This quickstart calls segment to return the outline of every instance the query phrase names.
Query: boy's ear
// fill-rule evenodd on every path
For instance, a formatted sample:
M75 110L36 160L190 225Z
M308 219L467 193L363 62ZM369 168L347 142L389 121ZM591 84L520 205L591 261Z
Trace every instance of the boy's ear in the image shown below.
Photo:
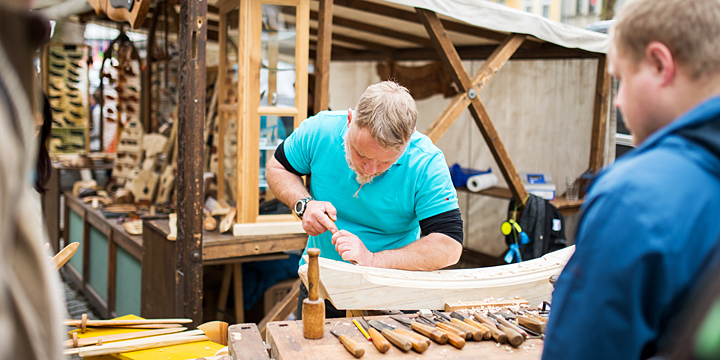
M665 44L657 41L653 41L647 45L645 56L647 61L654 70L660 81L661 85L669 85L674 80L677 70L677 66L670 50Z

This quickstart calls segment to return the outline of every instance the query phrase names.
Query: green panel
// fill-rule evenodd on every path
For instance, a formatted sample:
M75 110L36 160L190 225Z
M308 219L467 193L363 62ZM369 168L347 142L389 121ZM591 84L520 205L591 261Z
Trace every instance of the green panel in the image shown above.
M90 250L88 282L90 287L99 295L101 299L107 303L107 290L108 286L107 282L108 276L108 241L107 237L95 228L90 225L89 240L89 250Z
M131 314L139 316L141 309L141 277L142 271L141 266L141 262L125 250L118 246L116 256L116 290L115 313L119 316Z
M74 255L70 259L68 263L70 265L82 276L83 262L83 255L82 257L83 249L82 238L83 226L82 217L74 211L68 208L66 208L69 212L69 224L65 224L68 226L68 235L69 241L65 245L75 242L79 243L79 246Z

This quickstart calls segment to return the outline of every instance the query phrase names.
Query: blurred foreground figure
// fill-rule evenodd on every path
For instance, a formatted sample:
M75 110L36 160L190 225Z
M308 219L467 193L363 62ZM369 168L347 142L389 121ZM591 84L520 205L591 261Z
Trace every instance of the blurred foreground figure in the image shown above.
M32 2L21 0L0 0L0 335L0 359L63 359L60 341L62 337L61 315L64 301L60 293L58 275L51 270L43 245L47 240L44 227L38 227L37 212L33 204L33 174L38 146L35 142L36 130L34 124L32 108L33 90L33 53L48 36L49 23L27 12Z

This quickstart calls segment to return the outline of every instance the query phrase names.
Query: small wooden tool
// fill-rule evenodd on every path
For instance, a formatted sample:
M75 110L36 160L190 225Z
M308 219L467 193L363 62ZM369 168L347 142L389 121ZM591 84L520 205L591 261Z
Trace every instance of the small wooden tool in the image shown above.
M502 330L507 335L508 341L513 346L517 347L522 344L527 337L527 333L510 323L506 320L500 315L497 316L489 312L488 311L488 316L498 322L498 329Z
M485 340L489 340L492 336L490 329L475 321L469 318L467 318L459 313L453 311L450 315L454 323L456 319L471 328L475 329L480 332L481 338ZM479 341L479 339L475 338L475 334L473 331L473 335L476 341Z
M321 251L316 248L310 248L306 251L309 257L308 264L308 298L303 300L302 314L303 324L303 336L308 339L320 339L324 337L325 323L325 301L319 298L319 270L318 257Z
M391 318L406 326L431 339L442 346L448 342L448 335L441 331L427 325L421 323L417 321L412 321L406 320L396 316L391 316Z
M413 347L413 343L408 339L404 336L394 332L392 328L375 320L368 320L369 325L379 331L386 338L395 345L401 350L405 352L409 351Z
M390 347L389 341L377 330L369 325L366 320L361 318L360 321L363 327L368 331L369 335L372 339L372 341L376 348L382 353L384 353L388 351Z
M490 319L484 316L483 316L476 312L472 315L476 318L476 320L490 328L493 339L497 342L501 344L507 343L508 339L506 334L498 329L497 325Z
M457 330L462 331L458 334L463 337L463 331L467 341L473 339L476 341L481 341L483 337L482 333L478 330L472 327L457 319L453 319L445 315L438 311L434 310L433 311L434 314L441 319L448 325L455 327Z
M351 354L357 358L363 357L365 351L359 344L348 337L344 335L340 335L334 330L330 330L331 334L338 338L340 341Z
M516 319L520 325L522 325L539 334L544 334L546 330L546 323L543 321L533 317L521 316L517 316Z
M443 332L447 335L449 343L456 348L461 349L464 347L466 342L464 337L459 336L458 334L452 331L449 331L444 328L440 326L441 324L423 316L417 317L431 326L434 326L434 329Z
M57 271L74 255L79 246L79 242L73 242L68 245L52 258L51 263L52 268Z

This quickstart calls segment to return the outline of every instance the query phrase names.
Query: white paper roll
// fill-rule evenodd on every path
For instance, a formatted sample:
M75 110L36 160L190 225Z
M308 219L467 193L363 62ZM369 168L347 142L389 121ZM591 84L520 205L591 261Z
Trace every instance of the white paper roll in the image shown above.
M469 191L476 192L495 186L498 182L498 177L492 173L484 174L469 177L467 183L467 187Z

